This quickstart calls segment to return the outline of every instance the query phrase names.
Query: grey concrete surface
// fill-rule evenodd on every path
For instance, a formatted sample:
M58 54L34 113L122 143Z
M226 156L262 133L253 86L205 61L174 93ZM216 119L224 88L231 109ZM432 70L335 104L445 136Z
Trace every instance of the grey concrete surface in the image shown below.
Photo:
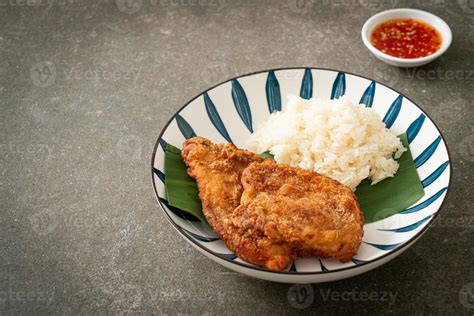
M129 314L254 315L303 313L312 314L346 314L411 313L474 314L473 232L474 222L473 202L474 138L472 101L474 97L474 8L472 1L322 0L246 1L216 0L149 0L87 1L65 0L0 0L0 153L0 314ZM236 75L263 69L290 66L317 66L349 71L377 79L406 94L430 114L445 135L451 152L454 175L449 198L434 226L412 247L393 261L369 273L343 281L310 286L305 302L295 303L291 286L252 279L229 271L201 255L178 236L159 209L151 187L150 161L153 147L160 130L175 111L187 101L208 87ZM374 59L362 44L359 33L364 21L374 13L391 7L411 7L424 9L439 15L451 26L454 36L452 46L444 56L430 65L410 71L390 67Z

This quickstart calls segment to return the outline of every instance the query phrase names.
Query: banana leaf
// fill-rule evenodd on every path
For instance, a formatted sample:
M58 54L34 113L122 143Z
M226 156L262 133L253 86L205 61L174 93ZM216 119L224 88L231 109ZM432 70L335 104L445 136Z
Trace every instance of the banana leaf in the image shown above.
M265 158L269 158L274 159L274 155L272 154L268 151L265 152L260 154L261 157Z
M406 149L408 149L397 161L400 167L394 177L383 180L375 185L371 185L369 180L364 180L357 188L355 193L357 197L364 215L365 223L369 223L378 221L398 213L404 210L424 196L424 190L415 166L409 146L406 133L404 133L398 136Z
M409 147L406 134L404 133L399 136L403 144L408 150L397 160L400 166L394 177L385 179L375 185L371 185L369 180L364 180L357 188L355 193L359 202L365 218L365 223L375 222L396 214L410 206L424 196L424 191L415 166L413 160ZM205 220L202 213L202 208L195 180L188 176L185 165L181 157L180 150L173 146L168 144L165 150L165 175L166 173L165 186L169 204L186 212L202 220ZM272 153L266 152L261 154L262 157L273 158Z
M202 221L204 219L203 215L201 202L199 198L197 184L195 180L188 175L186 166L181 156L181 150L169 144L167 144L164 151L165 157L165 186L167 198L169 205L173 206L181 210L194 216Z

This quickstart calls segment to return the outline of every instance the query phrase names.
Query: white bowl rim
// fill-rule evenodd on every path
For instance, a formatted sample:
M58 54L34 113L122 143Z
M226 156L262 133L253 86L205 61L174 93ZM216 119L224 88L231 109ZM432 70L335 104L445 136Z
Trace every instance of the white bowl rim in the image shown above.
M361 31L361 37L366 47L374 54L384 59L401 64L409 65L422 62L432 61L445 53L450 46L452 41L452 32L448 24L440 17L432 13L423 10L407 8L396 8L398 9L393 9L382 11L370 17L364 24ZM443 42L441 47L433 54L417 58L401 58L392 56L381 51L374 46L372 44L369 39L369 31L368 26L370 22L382 16L389 15L392 13L400 13L398 12L415 13L425 15L425 22L436 29L441 34ZM443 26L445 30L442 30L428 20L434 20ZM386 20L390 20L389 16Z
M179 235L186 236L188 242L219 259L224 260L241 267L245 269L256 270L260 273L284 275L316 275L336 273L353 269L356 270L363 266L375 263L398 252L392 259L405 251L427 231L441 211L447 200L452 183L452 175L453 171L451 162L449 165L449 179L447 189L444 198L435 214L431 218L425 227L401 245L393 250L388 252L381 256L352 266L333 270L310 272L297 272L271 270L256 266L251 266L221 256L203 246L192 238L172 220L171 216L166 212L165 207L160 200L155 182L154 171L154 164L157 151L163 135L169 126L180 112L192 103L196 99L200 97L205 93L217 87L236 79L255 75L272 71L293 70L318 70L336 72L340 72L373 81L378 84L386 87L399 94L419 108L426 117L432 122L442 139L445 146L449 161L452 161L450 152L445 138L440 129L427 113L417 104L412 100L400 92L378 81L355 73L328 68L316 67L304 67L298 66L296 67L289 67L275 68L257 71L233 77L208 88L197 95L187 102L180 108L176 112L163 127L156 141L151 159L151 180L156 199L161 209L165 214L168 220L177 231Z

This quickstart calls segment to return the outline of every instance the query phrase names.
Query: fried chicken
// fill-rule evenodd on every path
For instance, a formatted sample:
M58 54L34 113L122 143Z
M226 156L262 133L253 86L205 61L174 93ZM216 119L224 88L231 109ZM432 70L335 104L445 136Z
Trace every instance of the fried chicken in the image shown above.
M294 259L294 254L289 250L290 246L285 243L275 242L262 235L258 235L247 232L240 233L233 224L232 213L239 206L243 190L241 179L242 171L252 162L261 162L265 160L258 155L245 150L238 149L233 144L225 144L215 145L205 138L197 137L185 141L183 145L182 154L183 159L188 167L188 174L197 180L200 198L202 202L203 212L209 224L213 229L226 244L229 249L234 252L241 258L251 263L271 269L281 270L288 266ZM270 163L274 163L268 159Z
M188 168L189 175L197 180L204 215L212 228L226 244L229 249L248 262L270 269L283 270L299 255L304 256L335 257L344 262L349 260L357 253L363 234L363 217L356 199L352 191L338 182L316 173L299 168L276 164L273 160L264 158L248 151L239 149L231 144L215 145L205 138L198 137L187 140L183 145L182 156Z
M181 155L188 168L188 174L197 181L199 192L199 196L201 200L204 214L208 222L214 230L220 236L227 236L228 226L233 210L240 205L240 201L243 190L241 183L241 175L243 171L251 162L262 161L261 157L253 153L237 149L233 144L225 144L215 145L205 138L195 137L184 142Z
M295 167L277 164L266 161L252 163L244 171L242 175L242 182L244 190L241 200L241 205L234 211L233 218L234 225L238 227L240 232L249 230L256 234L263 235L276 242L285 242L291 245L299 256L337 257L341 262L347 262L357 254L363 235L363 216L356 198L351 189L334 180L314 172Z

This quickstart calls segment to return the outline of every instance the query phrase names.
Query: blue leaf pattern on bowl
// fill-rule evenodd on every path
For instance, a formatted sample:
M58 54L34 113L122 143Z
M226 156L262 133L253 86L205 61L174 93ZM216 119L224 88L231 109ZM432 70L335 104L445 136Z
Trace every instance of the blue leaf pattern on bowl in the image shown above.
M329 271L324 265L321 260L322 259L319 259L320 267L321 267L321 271Z
M311 69L305 69L303 78L300 90L300 97L304 99L311 99L313 95L313 80L312 73Z
M158 177L164 184L165 181L165 174L159 170L155 168L153 168L153 169L155 173Z
M159 143L163 150L165 150L167 146L167 143L162 137L159 141Z
M363 260L355 259L357 258L352 258L352 260L351 260L354 264L359 265L366 263L368 261Z
M192 215L183 211L182 210L170 205L169 204L167 200L163 198L160 198L161 203L167 207L172 213L181 218L192 222L200 222L200 220Z
M436 150L438 146L441 141L441 136L438 136L435 141L426 148L419 156L414 159L414 161L416 168L422 167L421 166L425 163L426 163Z
M218 254L219 256L224 258L228 260L234 260L238 257L234 254Z
M333 84L331 95L331 99L337 99L344 95L345 93L346 88L345 75L343 72L339 72Z
M407 135L408 142L409 144L414 140L421 128L423 124L425 119L425 115L423 114L421 114L416 120L412 122L410 126L408 128L406 133Z
M194 131L188 123L182 116L178 114L176 117L177 124L179 128L179 129L185 138L188 139L195 137L196 137L196 133Z
M294 261L291 265L291 266L289 270L291 272L297 272L296 266Z
M440 190L435 194L423 202L415 206L409 208L405 210L400 212L399 214L408 214L412 213L417 212L425 208L431 204L439 198L447 189L447 187Z
M422 181L422 186L425 188L431 184L437 179L438 179L441 174L442 174L449 164L449 161L447 161L444 163L439 167L430 175L423 180Z
M377 244L365 242L365 243L381 250L386 251L392 250L399 246L400 244L401 243L393 244L386 244L388 245L381 244Z
M232 98L236 109L241 119L251 133L253 133L252 120L252 116L250 108L247 97L241 85L236 78L232 82Z
M218 131L229 143L233 143L221 118L219 115L217 110L214 104L210 98L207 92L205 92L203 98L204 96L204 101L206 109L206 111L212 123Z
M275 71L270 71L268 74L266 85L266 94L269 112L271 113L281 111L281 96L279 83L275 75Z
M215 237L207 237L196 234L191 232L187 230L182 227L180 227L180 228L193 237L198 240L204 242L211 242L215 241L220 240L219 238Z
M386 114L383 120L387 128L391 128L399 114L401 109L403 97L400 94L395 101L392 104Z
M376 85L375 81L372 81L370 85L367 88L361 98L359 102L359 104L363 104L367 107L372 107L374 99Z
M400 233L409 232L417 228L432 217L432 215L429 215L421 220L412 224L400 228L390 229L378 229L381 231L387 231Z

